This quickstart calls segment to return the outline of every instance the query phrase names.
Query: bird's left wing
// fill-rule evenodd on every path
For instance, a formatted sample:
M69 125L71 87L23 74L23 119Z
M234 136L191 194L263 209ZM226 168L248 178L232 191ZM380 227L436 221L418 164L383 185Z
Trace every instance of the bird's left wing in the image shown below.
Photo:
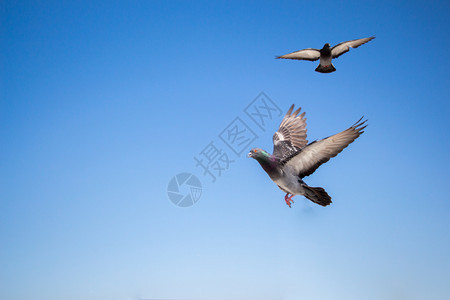
M352 48L356 48L370 41L376 37L368 37L370 38L365 38L359 39L343 42L334 46L331 48L332 58L336 58L347 52Z
M359 121L349 128L339 133L324 139L313 142L296 153L280 162L283 165L290 166L298 176L302 177L310 175L322 164L326 162L331 158L334 157L344 149L364 132L363 129L368 125L364 125L366 121L361 122L362 118Z
M281 123L277 132L273 136L273 142L274 146L273 151L273 155L278 158L283 159L295 153L300 149L306 146L308 142L306 138L307 134L305 112L299 115L301 108L298 108L293 114L294 105L292 105L284 117Z
M300 51L292 52L292 53L276 57L276 58L281 59L286 59L305 60L314 61L319 59L320 57L320 51L317 49L311 48L307 48L309 49L298 50Z

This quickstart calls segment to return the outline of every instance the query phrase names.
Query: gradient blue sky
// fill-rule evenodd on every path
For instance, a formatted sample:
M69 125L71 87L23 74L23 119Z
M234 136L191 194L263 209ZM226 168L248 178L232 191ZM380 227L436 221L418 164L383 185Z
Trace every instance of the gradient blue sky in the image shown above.
M450 233L449 164L450 98L449 63L446 53L449 49L450 9L449 1L275 1L271 2L105 1L1 1L0 8L1 91L0 98L0 299L136 299L140 298L203 299L450 299ZM312 186L323 186L333 198L333 204L325 208L312 204L297 195L292 210L285 205L282 194L255 161L240 156L214 184L196 168L193 158L222 131L260 92L264 92L285 112L293 102L307 112L310 141L344 130L365 114L370 126L356 142L305 180ZM328 75L314 72L317 62L280 61L273 58L292 51L374 35L376 39L334 61L337 72ZM167 184L174 174L192 171L203 183L203 197L191 208L179 208L167 199ZM271 138L278 124L276 119L252 146L272 150Z

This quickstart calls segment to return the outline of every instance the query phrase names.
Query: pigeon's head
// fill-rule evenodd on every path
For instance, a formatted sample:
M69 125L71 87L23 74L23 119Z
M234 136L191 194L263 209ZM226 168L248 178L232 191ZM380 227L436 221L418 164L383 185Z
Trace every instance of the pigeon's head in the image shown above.
M247 156L255 159L259 159L265 157L270 157L270 154L263 150L259 148L255 148L251 150L250 151Z
M332 46L328 43L327 42L324 46L324 48L329 48Z

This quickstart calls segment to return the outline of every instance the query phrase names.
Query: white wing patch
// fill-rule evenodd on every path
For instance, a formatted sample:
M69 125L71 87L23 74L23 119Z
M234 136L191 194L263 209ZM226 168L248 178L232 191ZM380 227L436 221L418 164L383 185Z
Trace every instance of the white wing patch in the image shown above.
M277 132L279 131L275 132L276 137L274 137L274 141L276 141L276 143L281 142L279 141L284 141L285 139L283 135L279 132Z

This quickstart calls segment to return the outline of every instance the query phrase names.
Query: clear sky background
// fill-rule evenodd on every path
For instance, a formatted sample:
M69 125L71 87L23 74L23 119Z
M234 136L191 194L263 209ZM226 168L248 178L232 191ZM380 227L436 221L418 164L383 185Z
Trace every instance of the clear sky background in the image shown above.
M206 2L166 1L1 1L0 8L1 85L0 94L0 299L27 299L343 299L450 299L450 201L447 190L450 177L449 147L450 113L449 49L450 9L449 1L374 1ZM285 112L293 102L307 112L309 141L343 131L364 115L370 122L363 136L305 180L310 186L323 186L334 199L331 207L319 207L298 196L290 210L283 201L284 195L252 159L230 155L234 161L213 184L193 160L212 140L220 146L219 133L235 118L244 116L244 108L262 91ZM277 60L273 57L308 47L321 48L326 41L332 44L375 35L376 39L334 60L335 74L314 73L317 62ZM182 172L194 173L202 182L203 190L200 200L192 207L180 208L169 200L166 187L173 176ZM272 152L272 135L282 118L275 118L248 148L260 147Z

